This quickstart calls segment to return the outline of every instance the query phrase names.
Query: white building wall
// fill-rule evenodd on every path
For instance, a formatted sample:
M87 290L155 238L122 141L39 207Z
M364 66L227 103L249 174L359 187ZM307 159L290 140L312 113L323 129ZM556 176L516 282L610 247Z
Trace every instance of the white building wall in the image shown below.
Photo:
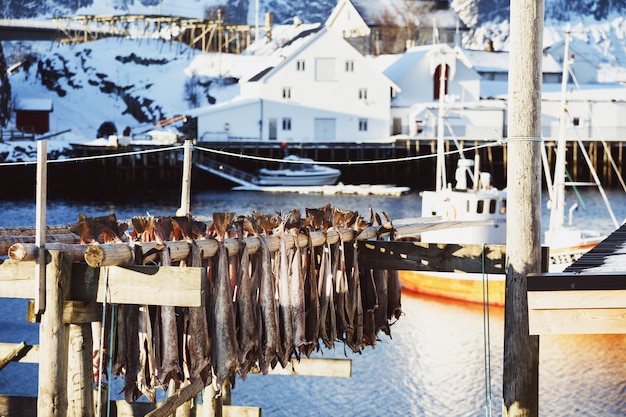
M264 112L264 119L267 123L270 117L278 119L293 114L291 136L296 140L315 140L313 132L315 118L336 118L336 133L335 137L337 141L378 141L389 137L391 82L344 40L331 31L325 31L296 54L290 57L259 81L242 83L242 89L248 97L255 88L259 96L285 105L273 107L270 114L266 104ZM332 80L317 80L316 60L321 58L331 60L334 73ZM359 130L359 120L362 128L364 122L368 130ZM264 140L269 138L264 135Z
M626 140L626 102L620 101L590 101L568 101L567 106L568 111L565 135L567 140L587 139L604 140ZM542 105L542 134L544 138L555 140L559 137L561 106L560 102L543 100Z
M235 103L228 103L221 106L209 107L207 111L197 116L198 132L198 141L222 141L230 139L249 140L259 140L260 136L259 122L261 119L261 103L257 100L242 100Z

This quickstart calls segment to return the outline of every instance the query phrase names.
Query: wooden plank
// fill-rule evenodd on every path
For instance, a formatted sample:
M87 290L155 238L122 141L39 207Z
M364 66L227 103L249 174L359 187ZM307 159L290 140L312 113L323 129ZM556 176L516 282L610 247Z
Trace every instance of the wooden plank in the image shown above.
M205 294L206 268L198 267L140 266L115 267L101 270L96 301L105 302L105 292L107 303L164 305L173 306L203 306L205 301ZM108 289L105 288L106 276L108 272Z
M24 363L38 363L39 357L39 345L27 345L28 349L26 350L16 357L13 358L12 361ZM5 357L19 344L10 343L0 343L0 357Z
M222 408L222 417L261 417L262 413L261 408L257 407L236 406L228 405L224 405ZM200 404L198 408L201 408L202 404Z
M37 398L35 397L0 395L0 416L5 417L37 417ZM128 403L122 400L111 401L111 417L131 417L144 416L157 408L157 404L146 402L142 402ZM257 407L233 406L222 406L222 417L261 417L261 409ZM203 408L203 404L196 404L196 414L200 415Z
M35 262L20 262L7 259L0 261L0 297L13 298L34 298L36 289L35 282Z
M67 301L64 303L63 314L63 323L68 324L82 324L101 321L102 317L102 304L94 302L72 301Z
M183 404L199 394L205 386L201 378L197 378L194 382L180 389L178 395L170 396L160 404L158 408L146 414L146 417L163 417L168 416L175 412L176 409Z
M278 366L269 372L273 375L291 375L310 376L333 377L342 377L347 378L351 377L352 366L351 359L306 358L302 358L299 362L295 359L291 359L291 365L284 368Z
M106 301L110 303L186 306L203 306L205 301L206 273L206 268L202 267L193 268L189 267L184 268L175 266L129 266L119 267L93 268L83 263L73 265L71 299L75 301L96 302L104 302L106 276L108 268L108 280L109 288Z
M566 290L562 291L528 291L528 303L529 309L575 309L584 308L588 309L599 308L626 308L626 290Z
M137 402L129 404L126 401L118 400L116 401L112 401L111 414L112 417L130 417L143 416L155 410L159 404L157 404L146 402ZM222 417L262 417L261 408L257 407L237 406L232 406L222 405ZM201 415L205 406L201 403L195 405L196 415Z
M626 290L626 276L624 273L617 272L613 273L589 274L567 273L557 273L529 274L527 278L527 285L528 291L586 290Z
M483 250L484 252L484 273L504 273L505 257L505 245L446 244L439 244L408 241L359 241L359 265L368 268L378 268L402 270L427 270L445 272L460 271L478 273L483 272Z
M602 309L582 309L571 309L529 310L529 334L534 335L577 334L626 334L626 308Z
M4 355L0 355L0 371L9 363L25 351L28 347L24 341L20 343L15 345L10 349L8 353Z
M0 416L5 417L37 417L37 397L17 396L0 395Z

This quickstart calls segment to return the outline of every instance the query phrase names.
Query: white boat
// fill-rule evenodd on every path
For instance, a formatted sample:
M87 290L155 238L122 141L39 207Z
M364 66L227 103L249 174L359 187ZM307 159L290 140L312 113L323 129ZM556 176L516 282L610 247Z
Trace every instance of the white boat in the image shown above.
M89 141L69 144L73 147L79 149L108 149L112 150L127 147L142 147L165 146L174 145L180 142L180 134L173 130L152 130L145 133L126 136L111 135L106 138L99 138Z
M287 155L283 160L280 167L276 169L263 168L259 170L258 175L255 181L255 185L262 186L281 186L285 187L294 186L313 186L332 185L336 184L341 174L340 170L330 167L317 164L310 158L304 158L294 155Z
M443 150L443 126L442 117L444 104L440 100L437 157L437 178L435 190L422 192L422 217L440 216L445 220L489 222L485 225L443 229L421 233L421 241L426 243L465 244L506 244L506 190L498 190L491 186L490 174L480 172L477 161L460 159L456 170L454 187L446 184ZM604 236L594 232L587 233L577 228L564 225L565 196L565 185L578 185L565 183L565 158L566 142L562 128L557 144L557 157L555 163L554 183L550 183L549 168L545 167L551 203L550 225L545 235L543 245L549 247L551 272L561 271L603 240ZM404 288L409 291L465 301L503 306L505 297L505 274L482 274L455 272L423 271L399 271L399 276ZM595 184L601 192L616 228L619 226L611 209L594 169L588 160L588 165L596 180ZM568 53L566 42L563 89L563 101L566 95ZM563 113L561 122L563 127L567 116ZM484 294L488 288L488 299ZM564 101L562 108L567 108Z

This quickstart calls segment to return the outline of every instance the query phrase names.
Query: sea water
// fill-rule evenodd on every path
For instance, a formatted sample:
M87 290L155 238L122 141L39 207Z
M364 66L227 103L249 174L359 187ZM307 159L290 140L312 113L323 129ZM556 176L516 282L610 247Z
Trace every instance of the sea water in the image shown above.
M333 349L317 353L321 357L352 359L352 374L350 378L264 375L250 374L244 382L238 378L232 393L232 404L261 407L264 416L467 416L502 415L503 309L403 293L402 301L403 315L391 328L391 338L381 333L380 341L360 354L352 354L338 342ZM541 336L539 376L539 406L541 416L626 416L626 335L621 335ZM220 191L206 191L192 194L191 209L193 216L210 218L212 212L231 211L245 215L255 210L268 213L333 205L343 209L356 210L368 219L370 207L379 213L384 211L392 219L420 217L421 208L420 196L415 192L401 197L278 194ZM48 198L47 224L66 224L76 222L79 212L93 217L114 212L120 220L139 215L172 215L181 203L177 195L147 193L138 197L129 196L91 201ZM23 340L30 344L38 343L38 325L25 322L26 304L24 300L0 299L0 342L18 343ZM600 195L596 190L583 191L573 222L603 233L610 233L614 228ZM0 372L0 394L37 396L37 365L12 363ZM0 227L35 225L35 212L33 201L0 201ZM609 191L609 200L618 220L626 219L626 197L622 191ZM541 218L545 229L548 219L545 194ZM120 386L121 381L113 381L113 387Z

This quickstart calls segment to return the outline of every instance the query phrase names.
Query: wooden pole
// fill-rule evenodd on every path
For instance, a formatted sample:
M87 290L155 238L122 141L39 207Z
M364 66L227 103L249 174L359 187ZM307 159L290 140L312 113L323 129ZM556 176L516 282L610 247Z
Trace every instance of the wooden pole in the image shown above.
M37 267L35 272L37 285L37 294L35 294L35 313L40 314L44 312L46 306L45 302L46 298L45 293L45 268L45 252L46 232L45 228L46 222L46 203L47 181L47 143L45 140L37 141L37 167L36 190L36 227L35 244L39 250L37 260Z
M92 369L93 344L90 323L82 324L70 324L69 329L68 378L68 416L72 417L85 417L94 416L93 374Z
M130 264L133 260L133 252L128 243L89 245L85 252L85 261L89 266L98 267ZM455 222L418 223L410 225L395 227L396 235L408 235L429 230L438 230L451 227L460 227L490 224L490 222L467 222L459 221ZM338 229L330 229L325 232L321 231L312 232L310 236L313 246L321 246L327 241L331 244L338 243L340 235L343 241L349 242L355 238L356 232L352 229L340 228ZM184 241L171 241L166 244L171 253L172 262L184 259L189 255L189 244ZM369 226L358 234L357 240L365 240L381 236L388 236L392 228L391 224L380 227ZM218 246L216 239L197 239L196 243L202 248L204 258L209 258L217 254ZM292 248L296 244L301 248L307 247L308 241L306 235L300 234L296 240L290 236L286 236L288 248ZM255 254L261 245L258 237L250 236L244 239L250 254ZM240 249L239 241L235 238L229 238L224 241L230 255L237 254ZM280 244L280 237L271 234L266 238L270 251L278 251ZM155 242L140 243L144 253L160 245ZM25 244L20 244L26 246L19 251L14 247L9 248L9 255L14 259L11 255L24 252L30 253Z
M190 139L185 140L184 147L183 174L182 182L181 203L180 209L181 215L187 215L190 211L190 204L191 182L192 158L192 143Z
M71 256L64 252L48 251L49 262L46 269L46 311L41 315L40 330L38 389L37 408L39 417L67 417L68 411L67 388L69 325L63 323L63 305L70 292L72 264Z
M503 387L503 417L538 417L538 369L539 337L529 335L528 307L526 278L528 274L541 272L541 238L540 234L541 190L541 67L544 8L543 0L516 0L511 2L511 27L510 34L508 150L510 156L507 168L507 264L505 306Z

